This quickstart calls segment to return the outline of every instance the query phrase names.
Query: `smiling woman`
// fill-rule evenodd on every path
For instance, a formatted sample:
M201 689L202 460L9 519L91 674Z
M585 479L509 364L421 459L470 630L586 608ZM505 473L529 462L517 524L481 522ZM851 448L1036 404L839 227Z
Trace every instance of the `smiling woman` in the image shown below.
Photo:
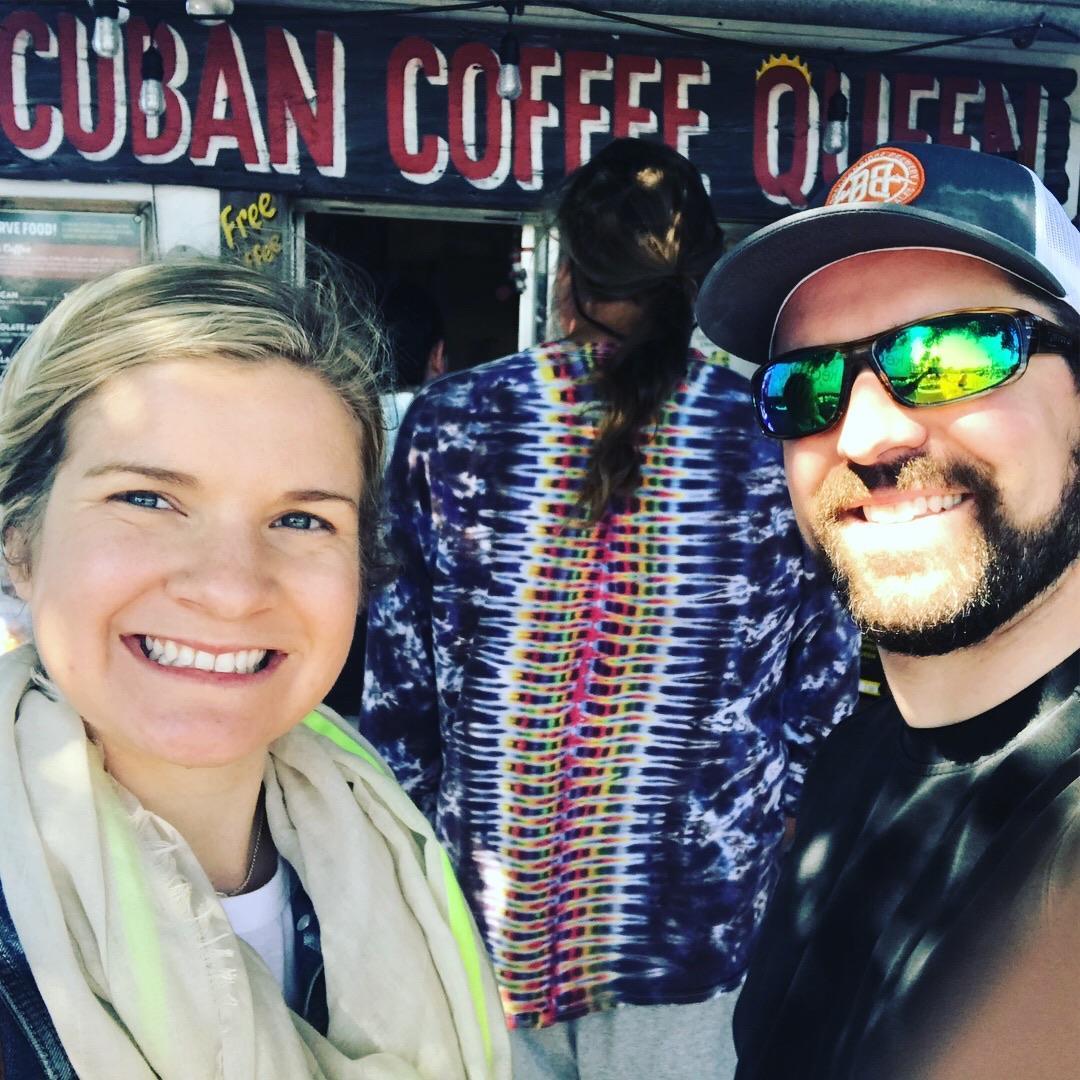
M196 260L136 268L74 291L18 353L0 392L0 532L16 588L31 610L35 644L0 660L0 966L0 1059L10 1075L101 1078L246 1077L483 1078L508 1076L505 1036L494 986L456 885L429 827L363 740L320 703L345 660L368 562L382 442L376 380L378 335L364 315L346 329L333 301L233 266Z

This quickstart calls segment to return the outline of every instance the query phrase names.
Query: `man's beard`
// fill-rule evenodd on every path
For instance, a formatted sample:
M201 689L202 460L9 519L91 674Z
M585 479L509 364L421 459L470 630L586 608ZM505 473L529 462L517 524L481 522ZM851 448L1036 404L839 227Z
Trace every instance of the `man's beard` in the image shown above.
M1080 442L1073 446L1070 473L1063 488L1060 506L1037 526L1018 528L1009 518L1000 492L987 471L972 464L940 462L921 455L886 466L865 467L853 465L828 477L814 501L810 531L832 573L840 598L867 639L888 651L916 656L939 655L977 644L1013 618L1055 583L1080 554ZM880 488L916 493L920 490L965 491L973 504L975 523L961 544L933 549L864 553L846 547L840 512ZM939 578L939 583L923 596L905 594L905 583L916 576Z

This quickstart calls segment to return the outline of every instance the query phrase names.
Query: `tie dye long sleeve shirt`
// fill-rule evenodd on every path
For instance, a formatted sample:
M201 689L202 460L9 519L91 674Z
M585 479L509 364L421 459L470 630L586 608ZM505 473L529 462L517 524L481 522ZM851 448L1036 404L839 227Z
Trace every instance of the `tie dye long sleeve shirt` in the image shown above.
M603 355L565 342L544 346L439 380L419 395L404 420L387 474L386 523L399 573L371 597L362 726L445 840L490 951L511 1025L542 1026L615 1005L696 1002L737 985L774 876L784 817L794 806L806 765L820 738L852 709L857 694L856 633L805 554L790 509L778 449L754 431L746 380L694 353L686 376L645 441L641 488L631 504L587 528L574 515L597 419L590 373Z

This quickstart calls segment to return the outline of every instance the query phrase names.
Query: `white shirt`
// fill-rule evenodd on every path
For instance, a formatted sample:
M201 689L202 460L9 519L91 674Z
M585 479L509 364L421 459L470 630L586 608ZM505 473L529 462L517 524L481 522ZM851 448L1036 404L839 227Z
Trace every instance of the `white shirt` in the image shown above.
M257 952L281 988L287 1004L294 1010L299 1010L300 988L297 983L291 901L289 895L289 877L285 862L279 858L276 872L269 882L254 891L233 897L220 897L220 901L235 934Z

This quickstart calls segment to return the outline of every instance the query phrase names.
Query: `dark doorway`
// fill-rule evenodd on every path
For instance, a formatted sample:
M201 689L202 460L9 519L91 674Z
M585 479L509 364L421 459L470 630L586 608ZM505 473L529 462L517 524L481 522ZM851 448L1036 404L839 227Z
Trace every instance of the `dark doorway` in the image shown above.
M366 214L310 212L304 217L307 243L344 259L377 280L400 278L423 287L434 297L442 312L445 325L449 371L468 367L518 351L519 296L511 273L519 251L521 227L513 224L378 217Z
M304 214L305 238L313 252L320 250L345 261L376 288L395 280L420 286L436 301L443 319L449 371L470 367L518 351L519 294L511 273L520 255L521 227L515 224L376 216L372 214L314 210ZM355 717L360 710L363 674L364 619L361 615L349 659L326 701L346 717ZM312 256L307 267L309 275L318 276L317 254Z

